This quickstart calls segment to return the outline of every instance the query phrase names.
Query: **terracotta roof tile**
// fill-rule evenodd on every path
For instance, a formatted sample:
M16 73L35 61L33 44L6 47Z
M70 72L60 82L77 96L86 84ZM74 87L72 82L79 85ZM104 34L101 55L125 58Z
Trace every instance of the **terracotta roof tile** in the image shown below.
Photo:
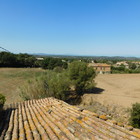
M77 107L68 104L60 100L53 98L44 98L46 99L33 100L22 102L24 103L11 104L5 112L5 118L3 122L1 134L0 139L7 140L110 140L136 140L140 139L140 134L136 131L130 131L125 127L121 127L110 121L106 121L107 118L104 116L99 116L92 112L86 110L82 110Z

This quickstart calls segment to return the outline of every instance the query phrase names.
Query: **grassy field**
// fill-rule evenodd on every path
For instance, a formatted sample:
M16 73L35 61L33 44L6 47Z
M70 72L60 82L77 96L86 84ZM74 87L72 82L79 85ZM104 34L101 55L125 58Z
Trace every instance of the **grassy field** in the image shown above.
M140 74L110 74L106 75L98 75L95 80L95 81L97 84L98 90L101 91L97 94L85 94L84 97L87 101L92 98L97 101L98 101L103 104L115 104L120 105L124 107L131 107L132 104L136 102L139 102L140 104Z
M39 75L43 70L36 68L0 68L0 93L6 96L6 104L8 104L14 102L22 101L21 97L19 95L19 87L23 85L24 83L25 82L30 79L37 75Z

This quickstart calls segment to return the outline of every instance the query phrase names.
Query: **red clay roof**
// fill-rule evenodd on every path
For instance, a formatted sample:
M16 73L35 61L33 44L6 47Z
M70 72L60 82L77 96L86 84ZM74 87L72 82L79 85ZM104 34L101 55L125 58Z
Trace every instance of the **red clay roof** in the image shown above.
M1 130L3 130L1 134L0 139L9 140L137 140L140 138L140 134L136 132L127 130L127 129L123 127L119 127L118 125L114 124L111 122L106 120L105 116L100 116L100 119L95 113L85 110L79 109L78 107L72 106L60 100L58 100L54 98L47 98L43 99L26 101L22 103L12 104L6 112L4 117L5 119L3 126L2 124L0 125L3 129Z

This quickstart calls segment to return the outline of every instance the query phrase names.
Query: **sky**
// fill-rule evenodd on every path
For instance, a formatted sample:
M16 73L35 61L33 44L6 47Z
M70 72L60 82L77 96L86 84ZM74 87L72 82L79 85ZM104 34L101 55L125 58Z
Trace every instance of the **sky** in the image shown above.
M0 46L5 48L10 51L14 53L40 53L53 54L76 55L111 56L135 56L140 57L140 0L0 0Z

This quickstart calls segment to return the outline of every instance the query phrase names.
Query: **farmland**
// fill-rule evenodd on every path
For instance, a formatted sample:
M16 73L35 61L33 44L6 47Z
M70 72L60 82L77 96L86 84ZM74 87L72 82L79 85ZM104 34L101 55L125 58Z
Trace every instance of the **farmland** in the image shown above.
M118 104L124 107L131 107L131 104L136 102L140 102L140 74L110 74L106 75L98 75L95 79L96 84L97 82L97 88L98 88L102 91L97 94L95 94L89 93L84 95L85 99L88 98L88 99L91 98L95 99L101 103L106 104ZM34 68L0 68L0 93L4 94L6 97L6 104L14 102L22 101L21 97L19 95L19 87L23 85L26 81L32 78L37 75L38 75L43 71L42 69Z
M124 107L131 107L132 104L136 102L140 102L140 74L111 74L107 75L98 75L95 80L96 84L97 82L97 87L102 91L97 94L86 94L85 93L84 98L92 98L101 103L106 104L115 104L120 105Z

